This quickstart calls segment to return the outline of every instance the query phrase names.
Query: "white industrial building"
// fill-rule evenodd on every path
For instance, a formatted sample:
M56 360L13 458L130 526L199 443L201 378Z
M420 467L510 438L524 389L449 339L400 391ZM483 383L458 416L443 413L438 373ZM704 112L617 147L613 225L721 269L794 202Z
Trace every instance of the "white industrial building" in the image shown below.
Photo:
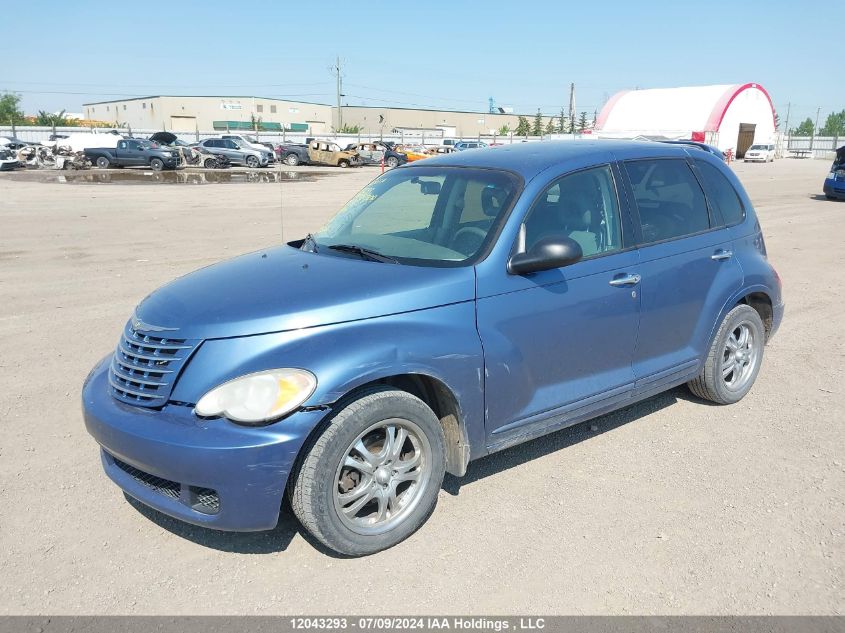
M723 151L732 150L740 159L751 144L775 142L775 112L769 93L758 83L623 91L616 94L607 102L597 119L594 134L603 138L632 138L639 137L698 140L716 146Z

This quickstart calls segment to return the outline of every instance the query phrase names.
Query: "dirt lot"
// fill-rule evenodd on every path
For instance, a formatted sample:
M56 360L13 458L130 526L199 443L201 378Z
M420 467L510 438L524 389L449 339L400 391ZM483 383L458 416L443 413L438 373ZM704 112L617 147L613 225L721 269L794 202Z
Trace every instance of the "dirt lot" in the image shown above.
M285 236L290 239L317 228L378 170L340 170L276 183L178 184L144 185L22 182L0 174L0 505L0 614L19 614L428 613L664 613L843 613L845 548L845 384L842 334L845 206L819 197L828 162L782 160L770 165L735 165L758 209L771 258L784 281L787 311L783 326L769 347L756 387L742 402L727 409L700 404L678 389L590 423L473 462L466 479L447 478L434 516L415 536L389 551L357 561L332 557L305 539L289 514L272 533L229 534L188 526L128 501L102 474L96 445L85 432L80 411L80 387L91 366L112 350L132 307L159 284L206 264L280 241L280 199L285 201Z

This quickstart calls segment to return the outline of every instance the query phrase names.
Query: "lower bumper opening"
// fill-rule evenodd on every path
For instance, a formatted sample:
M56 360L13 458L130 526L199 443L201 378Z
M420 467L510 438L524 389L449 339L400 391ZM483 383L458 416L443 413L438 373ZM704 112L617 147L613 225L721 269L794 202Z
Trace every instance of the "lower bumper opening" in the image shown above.
M116 466L135 480L152 491L165 497L184 503L197 512L210 515L219 513L220 503L218 492L212 489L187 485L159 477L141 470L122 461L113 456L110 456Z

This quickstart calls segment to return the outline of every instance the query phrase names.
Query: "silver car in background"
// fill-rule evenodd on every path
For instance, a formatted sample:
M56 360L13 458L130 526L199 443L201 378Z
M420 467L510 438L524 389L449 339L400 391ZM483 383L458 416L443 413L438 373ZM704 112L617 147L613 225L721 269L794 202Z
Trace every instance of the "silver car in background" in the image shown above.
M270 152L258 150L245 146L238 141L230 139L206 139L196 144L200 149L211 154L226 156L232 164L239 165L244 165L252 168L263 167L267 166L270 160Z

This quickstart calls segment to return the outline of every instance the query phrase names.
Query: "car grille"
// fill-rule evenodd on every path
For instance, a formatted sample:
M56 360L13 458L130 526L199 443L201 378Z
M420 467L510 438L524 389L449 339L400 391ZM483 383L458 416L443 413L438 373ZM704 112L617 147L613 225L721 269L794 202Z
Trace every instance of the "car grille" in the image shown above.
M136 406L151 407L163 406L169 397L175 380L188 357L196 347L197 341L156 336L133 329L130 322L126 327L113 357L109 374L109 383L112 394L116 399Z

